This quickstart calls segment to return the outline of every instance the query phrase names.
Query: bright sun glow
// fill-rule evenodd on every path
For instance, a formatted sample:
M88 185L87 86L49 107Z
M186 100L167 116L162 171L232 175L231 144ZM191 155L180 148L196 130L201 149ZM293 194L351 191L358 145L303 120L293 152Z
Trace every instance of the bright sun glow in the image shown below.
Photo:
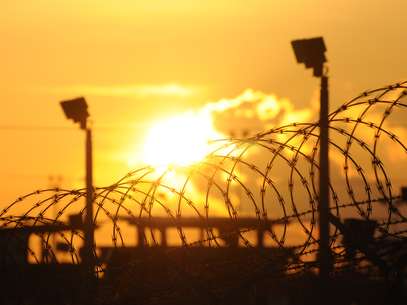
M143 158L144 162L157 168L167 167L172 165L185 166L198 162L204 158L212 149L208 143L212 140L224 137L214 129L211 115L207 112L188 112L178 116L167 119L156 123L150 130L148 134L144 145Z

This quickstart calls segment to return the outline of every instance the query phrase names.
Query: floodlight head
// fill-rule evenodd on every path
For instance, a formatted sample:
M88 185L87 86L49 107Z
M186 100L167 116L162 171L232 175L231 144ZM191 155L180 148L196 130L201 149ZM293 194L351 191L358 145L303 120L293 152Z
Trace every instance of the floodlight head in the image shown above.
M326 48L322 37L318 37L314 38L308 39L295 40L291 42L296 58L298 63L304 63L307 68L313 68L313 75L317 77L321 77L323 73L323 64L326 60L325 54Z
M72 119L75 123L76 122L80 123L80 128L82 129L86 129L86 125L87 119L89 116L89 114L87 110L88 107L85 98L81 97L79 97L74 99L63 101L60 102L60 103L65 114L68 119Z

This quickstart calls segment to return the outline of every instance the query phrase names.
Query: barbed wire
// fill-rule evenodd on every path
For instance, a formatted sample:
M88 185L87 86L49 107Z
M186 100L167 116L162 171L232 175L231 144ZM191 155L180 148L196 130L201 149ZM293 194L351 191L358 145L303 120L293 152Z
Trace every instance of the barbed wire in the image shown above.
M110 186L95 188L93 204L95 235L94 255L98 258L96 273L102 277L118 268L126 271L117 287L132 278L137 278L135 271L140 264L156 263L155 257L140 256L123 262L124 266L114 265L109 259L115 249L136 248L142 244L144 248L154 249L173 271L174 285L181 278L200 291L204 290L204 295L216 298L221 293L216 286L220 270L236 270L226 274L222 280L234 287L256 276L283 277L310 272L318 267L316 256L318 248L317 212L318 208L319 140L319 127L316 123L296 123L272 129L249 138L215 141L213 151L201 162L186 167L174 166L163 169L145 167L134 170ZM395 243L402 241L402 251L406 251L405 247L407 235L406 207L393 181L401 181L407 168L406 155L407 131L402 127L407 107L407 81L365 92L338 108L329 115L331 169L330 186L332 217L342 222L351 219L374 223L375 231L372 242L368 246L376 259L390 266L398 264ZM0 227L9 240L34 235L41 239L41 247L29 244L27 248L30 259L36 263L58 263L66 261L78 265L81 261L81 248L84 237L80 221L75 226L75 216L83 219L86 189L73 190L56 188L36 191L19 198L0 212ZM332 225L330 238L335 273L355 268L372 270L359 262L373 266L371 257L362 251L358 256L350 257L346 242L347 236L340 227ZM180 258L191 258L198 249L224 249L230 246L249 250L241 254L231 251L211 261L194 262L193 268ZM143 278L143 285L168 297L174 292L169 288L157 287L153 279ZM175 231L166 238L162 228ZM66 255L60 255L61 248L65 249ZM139 240L134 241L137 232Z

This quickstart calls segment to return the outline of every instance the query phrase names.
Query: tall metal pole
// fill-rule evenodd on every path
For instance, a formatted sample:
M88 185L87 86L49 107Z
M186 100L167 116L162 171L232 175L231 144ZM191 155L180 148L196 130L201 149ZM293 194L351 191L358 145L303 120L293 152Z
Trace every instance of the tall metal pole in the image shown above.
M93 304L95 278L94 274L95 270L96 258L94 254L94 237L93 210L94 193L93 184L93 172L92 149L92 132L88 125L88 120L89 114L87 110L88 106L84 97L79 97L74 99L62 101L60 103L66 117L80 124L80 128L85 131L86 136L85 145L86 190L85 218L82 225L84 233L84 246L81 250L81 267L83 274L83 278L85 282L81 294L83 299L81 303L90 305Z
M92 148L92 134L91 130L88 126L86 129L86 195L86 203L85 226L85 243L84 247L85 249L84 262L86 266L87 272L90 272L90 276L93 276L94 268L94 252L93 254L94 239L93 209L94 190L93 187L93 171Z
M320 120L319 124L320 130L320 166L319 189L320 192L319 197L319 232L320 236L319 251L320 273L320 279L324 282L329 281L329 275L332 270L332 264L330 252L329 239L330 232L329 227L329 215L330 211L329 196L329 120L328 122L329 106L328 76L324 74L321 77L320 104Z

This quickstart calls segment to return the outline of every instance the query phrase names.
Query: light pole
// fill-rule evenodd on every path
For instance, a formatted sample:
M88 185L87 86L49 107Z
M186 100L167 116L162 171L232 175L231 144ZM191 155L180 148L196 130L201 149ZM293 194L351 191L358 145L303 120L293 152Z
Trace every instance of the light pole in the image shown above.
M329 216L330 212L329 195L329 122L328 118L329 108L328 76L324 69L324 63L326 62L325 53L326 49L322 36L316 38L296 40L292 41L292 45L298 63L304 63L307 68L312 68L314 77L320 77L321 81L320 96L320 113L319 126L320 130L319 181L319 204L318 208L319 220L319 261L320 267L319 272L320 278L323 282L327 282L332 268L332 261L330 252L329 239L330 232L329 227Z
M84 266L90 277L92 277L94 272L95 262L93 247L94 245L94 235L93 212L93 201L94 197L93 182L93 173L92 150L92 134L91 129L88 125L88 120L89 114L87 109L88 107L86 101L82 96L71 100L62 101L61 104L63 111L68 119L72 119L75 123L79 123L81 129L85 131L86 135L86 152L86 204L85 209L84 232L85 237L84 242L84 251L82 259Z

